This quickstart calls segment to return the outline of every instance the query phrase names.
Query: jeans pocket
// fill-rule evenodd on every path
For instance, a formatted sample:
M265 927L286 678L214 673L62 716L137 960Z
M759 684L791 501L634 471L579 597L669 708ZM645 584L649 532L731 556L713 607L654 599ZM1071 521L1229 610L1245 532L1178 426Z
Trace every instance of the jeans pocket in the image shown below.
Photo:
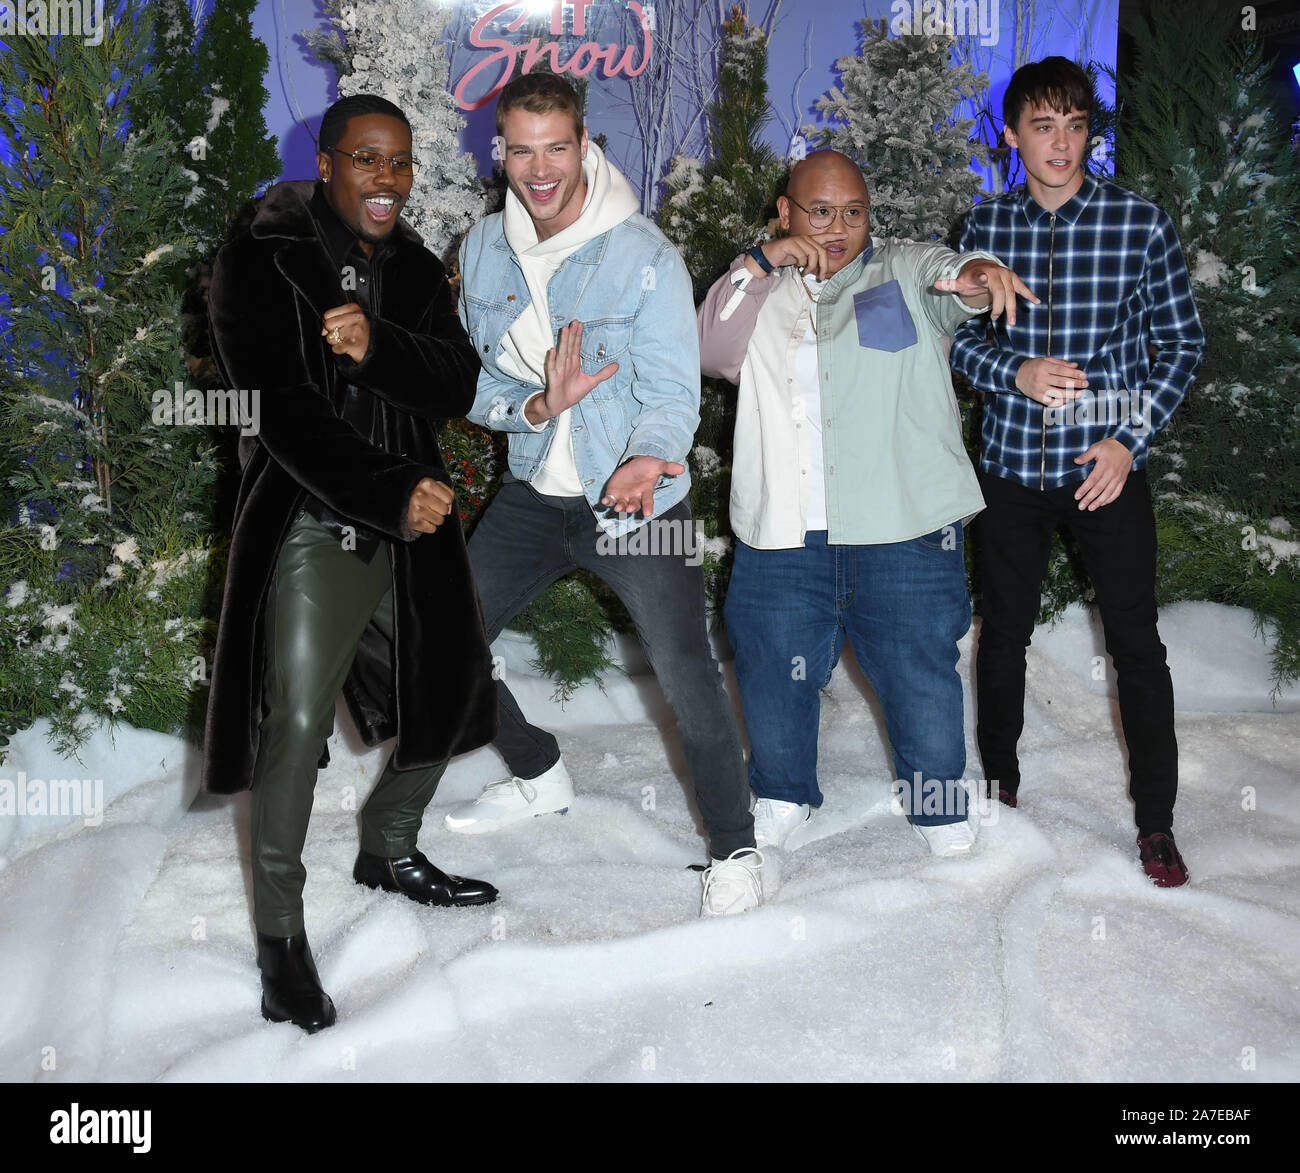
M964 530L960 522L955 521L932 532L918 537L914 540L921 546L929 550L949 552L959 552L963 549L964 537Z

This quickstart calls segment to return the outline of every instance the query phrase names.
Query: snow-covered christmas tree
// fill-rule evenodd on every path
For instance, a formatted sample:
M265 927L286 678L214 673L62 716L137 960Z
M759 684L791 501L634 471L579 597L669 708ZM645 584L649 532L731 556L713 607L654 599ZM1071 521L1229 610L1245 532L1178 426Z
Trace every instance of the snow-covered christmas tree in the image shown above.
M818 147L835 149L856 160L863 169L871 194L873 231L879 235L921 240L943 239L976 199L982 180L970 167L973 159L983 166L988 162L985 146L970 139L975 120L956 116L955 109L987 84L983 75L975 75L968 64L953 64L954 36L941 32L890 37L888 20L859 22L861 45L858 55L841 57L837 63L841 81L815 103L818 113L830 126L805 128Z
M275 180L281 169L274 136L269 135L262 111L268 98L263 80L270 61L266 45L253 34L252 17L257 0L225 0L204 14L205 6L196 0L155 0L151 7L154 35L149 64L153 84L132 102L132 120L139 125L157 118L170 129L189 184L177 226L194 240L195 251L187 270L177 274L185 286L182 307L183 342L193 386L204 389L222 382L212 355L207 308L207 291L214 254L239 218L251 215L251 201ZM236 437L231 433L216 437L224 471L222 497L231 505L237 489Z
M667 196L660 209L661 228L680 250L695 282L697 301L726 269L737 254L769 236L769 223L776 214L775 202L787 165L762 139L771 115L767 86L768 38L762 26L751 24L738 4L724 25L717 100L708 109L710 155L704 158L677 156L666 181ZM712 607L721 608L729 575L729 478L736 389L722 380L704 379L701 388L701 421L691 455L693 514L703 527L706 542L704 567Z
M709 155L705 157L677 156L665 181L667 195L660 212L661 228L682 254L695 282L697 297L701 296L737 254L765 237L768 218L775 214L775 200L785 164L762 139L771 115L766 82L768 39L762 27L751 25L738 5L723 28L724 40L717 99L709 109Z
M453 16L453 5L436 0L326 0L325 10L334 35L310 30L308 40L318 57L333 64L339 72L338 97L362 93L378 94L399 105L411 123L414 155L420 168L403 215L434 253L448 260L466 231L485 213L485 201L475 156L459 150L459 135L465 125L450 91L445 37Z
M253 35L251 19L257 0L221 0L196 30L189 0L156 0L152 7L155 35L150 67L159 76L146 104L137 99L132 105L138 120L161 116L173 127L191 185L184 203L182 227L192 236L201 254L215 250L243 203L273 182L281 169L274 137L269 135L262 112L268 97L263 80L270 60L266 45Z
M174 730L202 711L204 615L215 469L208 430L158 410L158 391L174 406L174 388L186 375L180 344L179 283L192 242L176 229L189 187L173 127L133 116L132 102L146 107L157 77L149 70L150 14L142 3L131 3L96 47L69 36L15 37L0 57L0 142L8 144L0 160L0 276L1 504L8 525L0 534L0 740L44 715L61 745L78 745L104 717L158 730Z
M1164 5L1133 27L1136 67L1119 81L1118 180L1166 208L1178 229L1207 339L1207 352L1194 387L1152 449L1151 469L1162 530L1161 602L1194 597L1251 606L1259 618L1279 625L1274 665L1278 681L1300 676L1300 447L1300 278L1294 259L1300 250L1300 173L1287 127L1280 123L1258 40L1240 27L1241 16L1205 0Z

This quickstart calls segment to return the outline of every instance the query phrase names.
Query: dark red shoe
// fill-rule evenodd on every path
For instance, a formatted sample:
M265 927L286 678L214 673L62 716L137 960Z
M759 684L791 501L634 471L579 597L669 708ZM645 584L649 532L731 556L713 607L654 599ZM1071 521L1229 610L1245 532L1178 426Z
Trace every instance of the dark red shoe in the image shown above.
M1015 792L1003 787L999 787L998 799L1001 803L1013 808L1017 806L1017 801ZM993 785L997 784L997 779L986 780L986 798L991 798Z
M1188 882L1189 876L1188 870L1176 846L1171 833L1158 832L1145 836L1139 835L1137 841L1140 852L1140 857L1145 873L1157 886L1166 887L1180 886Z

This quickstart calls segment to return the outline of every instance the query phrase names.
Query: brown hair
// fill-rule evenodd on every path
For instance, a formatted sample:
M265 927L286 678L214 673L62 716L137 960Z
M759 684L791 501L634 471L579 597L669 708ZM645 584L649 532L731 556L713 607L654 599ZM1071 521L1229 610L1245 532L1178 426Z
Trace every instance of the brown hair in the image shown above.
M537 114L546 114L557 111L567 114L572 118L577 139L581 140L584 123L582 102L577 92L571 84L557 75L545 72L536 72L522 75L509 82L500 92L496 109L496 126L498 134L502 134L505 114L516 108Z
M1051 56L1022 66L1014 72L1004 96L1003 105L1004 124L1014 130L1025 107L1040 106L1065 114L1078 110L1091 113L1094 102L1093 86L1088 74L1076 63L1062 56Z

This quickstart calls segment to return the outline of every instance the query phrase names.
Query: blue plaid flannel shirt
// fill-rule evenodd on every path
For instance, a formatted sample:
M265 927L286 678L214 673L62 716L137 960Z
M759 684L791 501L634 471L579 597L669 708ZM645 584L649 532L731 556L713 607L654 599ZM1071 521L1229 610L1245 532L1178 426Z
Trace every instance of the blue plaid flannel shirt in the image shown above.
M969 212L959 250L983 249L997 255L1042 301L1038 306L1019 298L1016 325L1009 328L1003 315L991 328L987 315L969 319L957 329L951 353L952 366L984 393L980 468L1033 488L1048 489L1085 479L1093 465L1074 465L1074 459L1103 437L1114 437L1133 453L1133 468L1144 468L1151 439L1164 427L1189 388L1202 359L1205 341L1178 236L1170 217L1155 204L1112 183L1085 175L1082 188L1053 214L1040 207L1023 187L980 203ZM1064 407L1046 408L1016 388L1016 372L1026 359L1049 356L1078 363L1089 381L1088 391Z

